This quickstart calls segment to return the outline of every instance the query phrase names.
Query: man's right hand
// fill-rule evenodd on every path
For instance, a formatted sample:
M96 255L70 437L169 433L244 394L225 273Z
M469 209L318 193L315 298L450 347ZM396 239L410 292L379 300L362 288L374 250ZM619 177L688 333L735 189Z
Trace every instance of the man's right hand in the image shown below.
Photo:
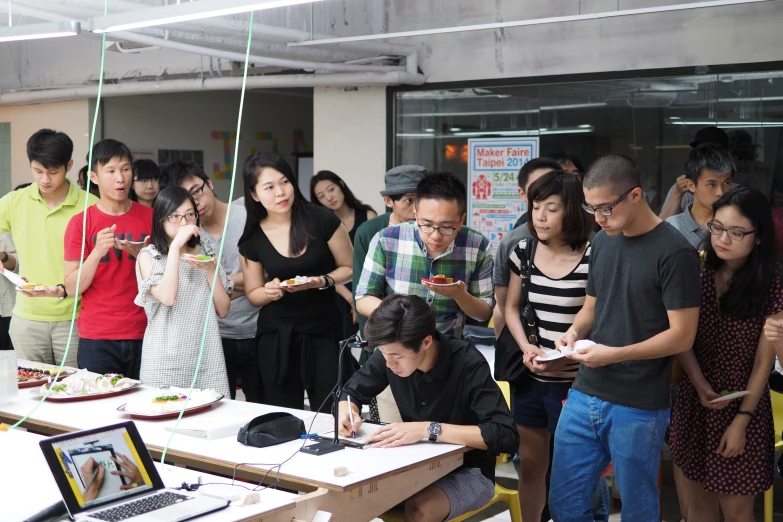
M675 195L680 198L687 192L689 192L688 188L687 179L686 175L683 174L676 178L675 182L674 187L673 195Z
M346 437L350 437L354 433L358 433L363 421L357 404L351 403L350 407L353 411L353 424L351 424L351 417L349 411L349 403L346 401L341 401L338 406L338 417L339 435Z
M112 225L111 227L101 230L97 235L95 243L95 250L97 250L101 258L105 256L109 251L111 249L115 247L115 235L116 225Z
M556 348L565 347L572 351L574 350L574 343L579 340L578 334L572 329L570 327L569 330L557 340L556 344Z

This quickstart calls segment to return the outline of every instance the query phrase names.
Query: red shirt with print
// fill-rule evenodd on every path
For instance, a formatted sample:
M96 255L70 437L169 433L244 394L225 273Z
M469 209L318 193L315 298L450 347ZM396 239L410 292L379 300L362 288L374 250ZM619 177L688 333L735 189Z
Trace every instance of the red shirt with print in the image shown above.
M82 296L82 307L77 323L80 338L94 340L142 340L146 329L147 319L144 309L135 305L134 300L138 292L135 270L136 258L125 251L113 248L101 259L91 284ZM139 242L151 234L152 222L152 209L132 201L131 209L123 215L115 216L104 213L95 204L87 209L85 256L85 260L94 249L97 236L100 231L115 225L115 238ZM81 252L83 219L84 211L74 216L69 223L65 233L64 248L66 261L79 261Z

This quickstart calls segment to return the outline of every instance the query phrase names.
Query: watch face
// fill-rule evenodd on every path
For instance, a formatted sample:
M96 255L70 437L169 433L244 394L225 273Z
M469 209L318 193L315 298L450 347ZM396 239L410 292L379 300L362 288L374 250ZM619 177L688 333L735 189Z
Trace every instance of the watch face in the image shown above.
M438 423L431 423L428 428L428 432L432 435L439 435L441 432L441 425Z

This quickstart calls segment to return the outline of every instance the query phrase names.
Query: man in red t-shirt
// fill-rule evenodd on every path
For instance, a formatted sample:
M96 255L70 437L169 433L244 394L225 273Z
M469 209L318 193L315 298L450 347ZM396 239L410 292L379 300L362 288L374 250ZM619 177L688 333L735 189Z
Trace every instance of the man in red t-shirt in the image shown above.
M83 265L78 293L82 296L82 308L77 324L80 333L78 366L97 373L119 373L131 378L139 379L142 345L147 323L145 311L133 303L138 292L135 271L136 256L149 241L152 227L152 209L131 201L129 196L132 180L132 155L126 144L110 139L105 139L94 145L90 178L100 189L100 200L87 210ZM65 234L65 287L69 295L75 295L82 248L84 212L72 217Z

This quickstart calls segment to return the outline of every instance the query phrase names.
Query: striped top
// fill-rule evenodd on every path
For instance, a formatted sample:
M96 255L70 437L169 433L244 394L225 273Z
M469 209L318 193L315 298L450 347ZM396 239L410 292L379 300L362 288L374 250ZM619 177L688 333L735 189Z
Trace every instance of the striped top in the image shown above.
M589 243L580 261L570 273L560 279L552 279L541 272L534 262L531 268L531 278L528 288L528 298L535 312L539 331L539 348L555 349L555 343L570 327L585 301L590 252L591 248ZM542 382L573 382L579 367L579 362L572 362L560 371L548 373L530 373L531 377ZM521 241L510 254L508 264L510 269L520 277L524 268L521 264L521 259L530 241L526 239Z

